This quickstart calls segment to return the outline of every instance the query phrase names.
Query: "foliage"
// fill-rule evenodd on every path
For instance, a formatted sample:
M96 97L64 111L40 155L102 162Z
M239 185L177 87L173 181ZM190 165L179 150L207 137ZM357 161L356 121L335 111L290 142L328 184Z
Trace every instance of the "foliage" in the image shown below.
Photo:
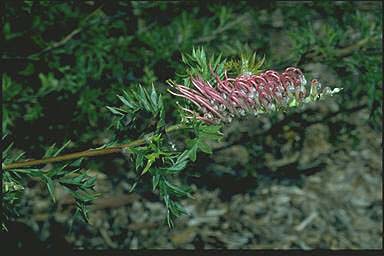
M209 126L197 121L185 127L187 129L191 129L195 137L186 141L185 149L181 151L177 150L167 139L167 133L164 127L165 123L164 110L164 103L160 94L159 96L152 85L151 92L139 85L138 92L132 89L129 93L124 91L124 96L118 96L124 106L128 111L121 108L113 107L107 107L111 112L119 118L115 121L117 130L124 126L129 126L129 123L122 124L120 121L128 119L135 123L137 114L143 110L150 112L156 123L153 127L157 127L151 134L146 136L147 144L139 147L127 148L127 151L134 162L135 169L138 174L138 179L131 189L135 188L142 175L152 175L152 191L158 190L160 195L167 209L167 224L172 227L174 218L186 213L184 209L175 199L187 196L191 197L189 188L172 183L171 177L178 174L184 169L190 160L196 161L196 155L199 149L206 153L213 153L206 141L218 139L221 137L219 132L220 126Z
M226 69L230 72L228 73L236 75L243 74L257 74L261 73L262 70L260 69L264 63L265 59L265 55L262 59L259 60L256 56L256 53L246 52L242 53L241 52L240 60L233 60L226 63Z
M176 99L168 94L160 95L167 87L164 81L169 78L189 86L189 76L199 74L205 79L211 79L211 68L222 77L225 68L233 75L246 72L259 73L262 67L272 67L278 70L294 64L299 67L312 62L324 64L337 74L344 90L338 99L343 107L363 103L369 105L371 125L380 130L382 117L382 59L382 22L381 3L325 2L306 2L292 5L288 2L256 4L252 2L226 3L118 1L100 4L94 1L76 2L26 1L4 1L5 13L3 19L2 64L3 122L2 126L5 144L14 144L3 152L3 164L29 158L39 158L43 155L52 156L61 152L81 150L85 148L106 147L145 137L146 144L128 150L134 162L128 171L119 165L121 172L137 171L137 185L144 176L151 176L153 187L168 208L167 223L172 226L172 218L184 212L177 202L178 197L190 196L191 192L179 184L176 174L182 176L190 161L196 161L198 152L211 152L207 139L217 139L220 127L206 125L195 120L179 133L183 146L172 147L166 124L185 124L176 110ZM30 168L6 171L2 174L3 186L4 218L15 215L17 202L30 179L40 180L52 194L55 186L64 186L77 201L77 214L86 217L86 205L98 195L93 190L95 179L86 174L91 161L76 161L64 164L53 164L49 170ZM260 55L269 56L263 61L252 54L256 51ZM96 165L100 171L110 163L101 162ZM285 36L273 41L276 32ZM66 147L47 146L56 143ZM117 106L116 99L121 100L122 106ZM212 53L210 58L204 51Z
M348 90L344 95L343 102L348 102L361 97L368 97L370 112L370 123L377 128L381 125L379 121L382 116L381 105L382 91L380 83L380 75L382 67L382 61L380 57L382 50L382 32L378 30L382 25L382 19L376 19L374 15L382 16L382 13L376 12L374 14L367 16L360 10L352 10L353 7L343 2L344 8L351 8L350 14L338 18L335 8L331 8L330 4L324 3L321 7L331 13L326 24L322 26L315 27L314 23L306 23L304 21L299 21L300 25L296 28L291 29L287 32L292 42L293 47L290 57L291 61L301 64L310 59L316 59L327 65L333 67L336 72L343 75L344 88ZM359 86L364 83L366 86ZM359 50L360 46L364 50Z
M88 213L87 206L100 195L94 189L96 178L87 175L86 171L79 168L83 158L80 158L70 163L58 164L52 167L48 170L43 170L39 168L31 168L13 169L6 171L2 174L2 193L4 210L1 217L2 227L6 229L6 224L9 218L18 216L18 203L22 195L29 180L33 179L38 181L45 185L54 204L56 201L55 186L60 185L64 187L72 196L75 200L76 208L73 218L81 217L84 221L88 221ZM9 163L21 160L24 152L14 156L8 152L12 147L11 143L3 152L3 156L2 163L3 167ZM44 158L54 157L60 154L70 142L57 149L53 144L45 153ZM5 139L3 136L3 144Z
M191 85L190 81L190 77L199 76L205 80L211 82L215 81L212 73L217 74L222 79L224 75L224 65L226 62L224 58L223 61L221 55L216 57L213 55L208 59L205 52L206 51L202 48L195 49L194 47L192 50L192 54L182 54L182 61L186 66L184 69L184 74L178 74L178 76L182 78L183 84L189 86Z

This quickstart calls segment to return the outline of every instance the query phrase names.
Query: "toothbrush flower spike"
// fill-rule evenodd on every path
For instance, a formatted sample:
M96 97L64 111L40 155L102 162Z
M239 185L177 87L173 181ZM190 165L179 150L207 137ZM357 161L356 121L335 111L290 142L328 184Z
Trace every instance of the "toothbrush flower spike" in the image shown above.
M176 91L169 90L170 93L176 96L184 98L196 106L197 111L184 107L179 106L190 115L185 118L196 118L210 124L225 123L231 122L233 118L237 118L251 114L256 115L263 113L280 110L285 111L292 107L298 106L305 103L317 100L326 95L331 95L340 91L339 87L332 90L327 87L322 90L320 82L314 78L311 82L309 88L307 88L307 81L303 73L299 68L293 67L289 67L280 73L274 70L268 70L259 74L246 73L234 78L230 78L225 70L222 79L212 71L214 78L214 83L212 84L198 76L190 77L190 81L194 88L191 88L184 85L168 82Z

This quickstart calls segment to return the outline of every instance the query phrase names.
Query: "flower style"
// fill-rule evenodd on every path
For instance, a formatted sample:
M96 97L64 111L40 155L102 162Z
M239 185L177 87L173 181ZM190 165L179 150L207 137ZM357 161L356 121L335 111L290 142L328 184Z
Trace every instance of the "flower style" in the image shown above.
M225 70L223 80L218 75L213 73L215 80L215 84L213 85L199 77L192 77L190 78L194 88L190 88L186 86L177 84L170 84L177 92L169 90L171 94L184 98L196 105L201 115L192 110L181 107L182 109L190 114L187 118L191 118L195 117L207 123L228 123L232 121L234 117L240 117L249 114L257 115L261 113L278 110L284 110L302 103L319 99L321 95L321 84L315 79L311 81L310 91L308 95L306 87L307 82L301 70L294 67L288 67L282 73L272 70L268 70L258 75L250 74L244 74L234 78L229 78ZM332 93L328 87L324 90L328 95Z

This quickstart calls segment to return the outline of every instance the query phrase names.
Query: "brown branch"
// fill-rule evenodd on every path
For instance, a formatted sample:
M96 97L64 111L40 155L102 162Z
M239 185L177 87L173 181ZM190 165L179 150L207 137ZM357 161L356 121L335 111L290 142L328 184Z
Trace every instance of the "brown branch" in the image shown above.
M356 43L344 48L338 49L335 54L338 57L344 57L350 55L354 51L362 47L368 43L371 39L371 37L367 37L362 39Z
M362 39L353 44L343 48L335 49L335 51L334 53L336 57L345 57L351 54L355 51L361 48L371 41L372 37L366 37ZM315 59L320 57L322 56L315 52L308 52L302 57L305 57L300 60L305 59Z
M76 159L84 157L90 157L109 154L118 153L127 148L130 148L142 145L146 143L146 139L139 139L125 144L123 144L107 148L97 149L91 149L79 152L72 153L66 154L60 156L52 157L36 160L28 160L20 162L11 163L3 166L3 170L17 169L27 167L45 164L64 161ZM164 131L169 132L185 128L187 128L183 125L174 125L169 127Z
M93 210L100 210L113 208L117 208L131 203L138 200L140 198L138 195L134 194L125 194L121 195L115 195L102 198L98 198L93 201L91 206L89 207ZM60 203L59 201L59 208L74 207L76 200L72 197L69 194L68 196L64 198Z

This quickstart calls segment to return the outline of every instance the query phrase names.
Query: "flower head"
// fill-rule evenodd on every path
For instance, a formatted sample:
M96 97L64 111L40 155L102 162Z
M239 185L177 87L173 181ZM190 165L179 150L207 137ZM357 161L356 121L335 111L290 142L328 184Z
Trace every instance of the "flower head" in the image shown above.
M306 88L307 81L300 69L293 67L288 67L282 73L272 70L268 70L258 75L250 74L244 74L234 78L229 78L225 71L223 80L216 74L212 72L216 82L213 84L198 77L189 77L194 88L178 84L170 84L177 92L169 91L174 95L184 98L196 105L198 112L182 107L182 109L192 115L186 118L191 118L195 117L207 123L214 123L231 122L234 117L240 117L250 114L257 115L261 113L278 110L285 110L291 107L299 105L303 102L307 102L319 99L321 95L321 85L316 79L312 80L309 92ZM323 93L332 94L329 88L325 88Z

